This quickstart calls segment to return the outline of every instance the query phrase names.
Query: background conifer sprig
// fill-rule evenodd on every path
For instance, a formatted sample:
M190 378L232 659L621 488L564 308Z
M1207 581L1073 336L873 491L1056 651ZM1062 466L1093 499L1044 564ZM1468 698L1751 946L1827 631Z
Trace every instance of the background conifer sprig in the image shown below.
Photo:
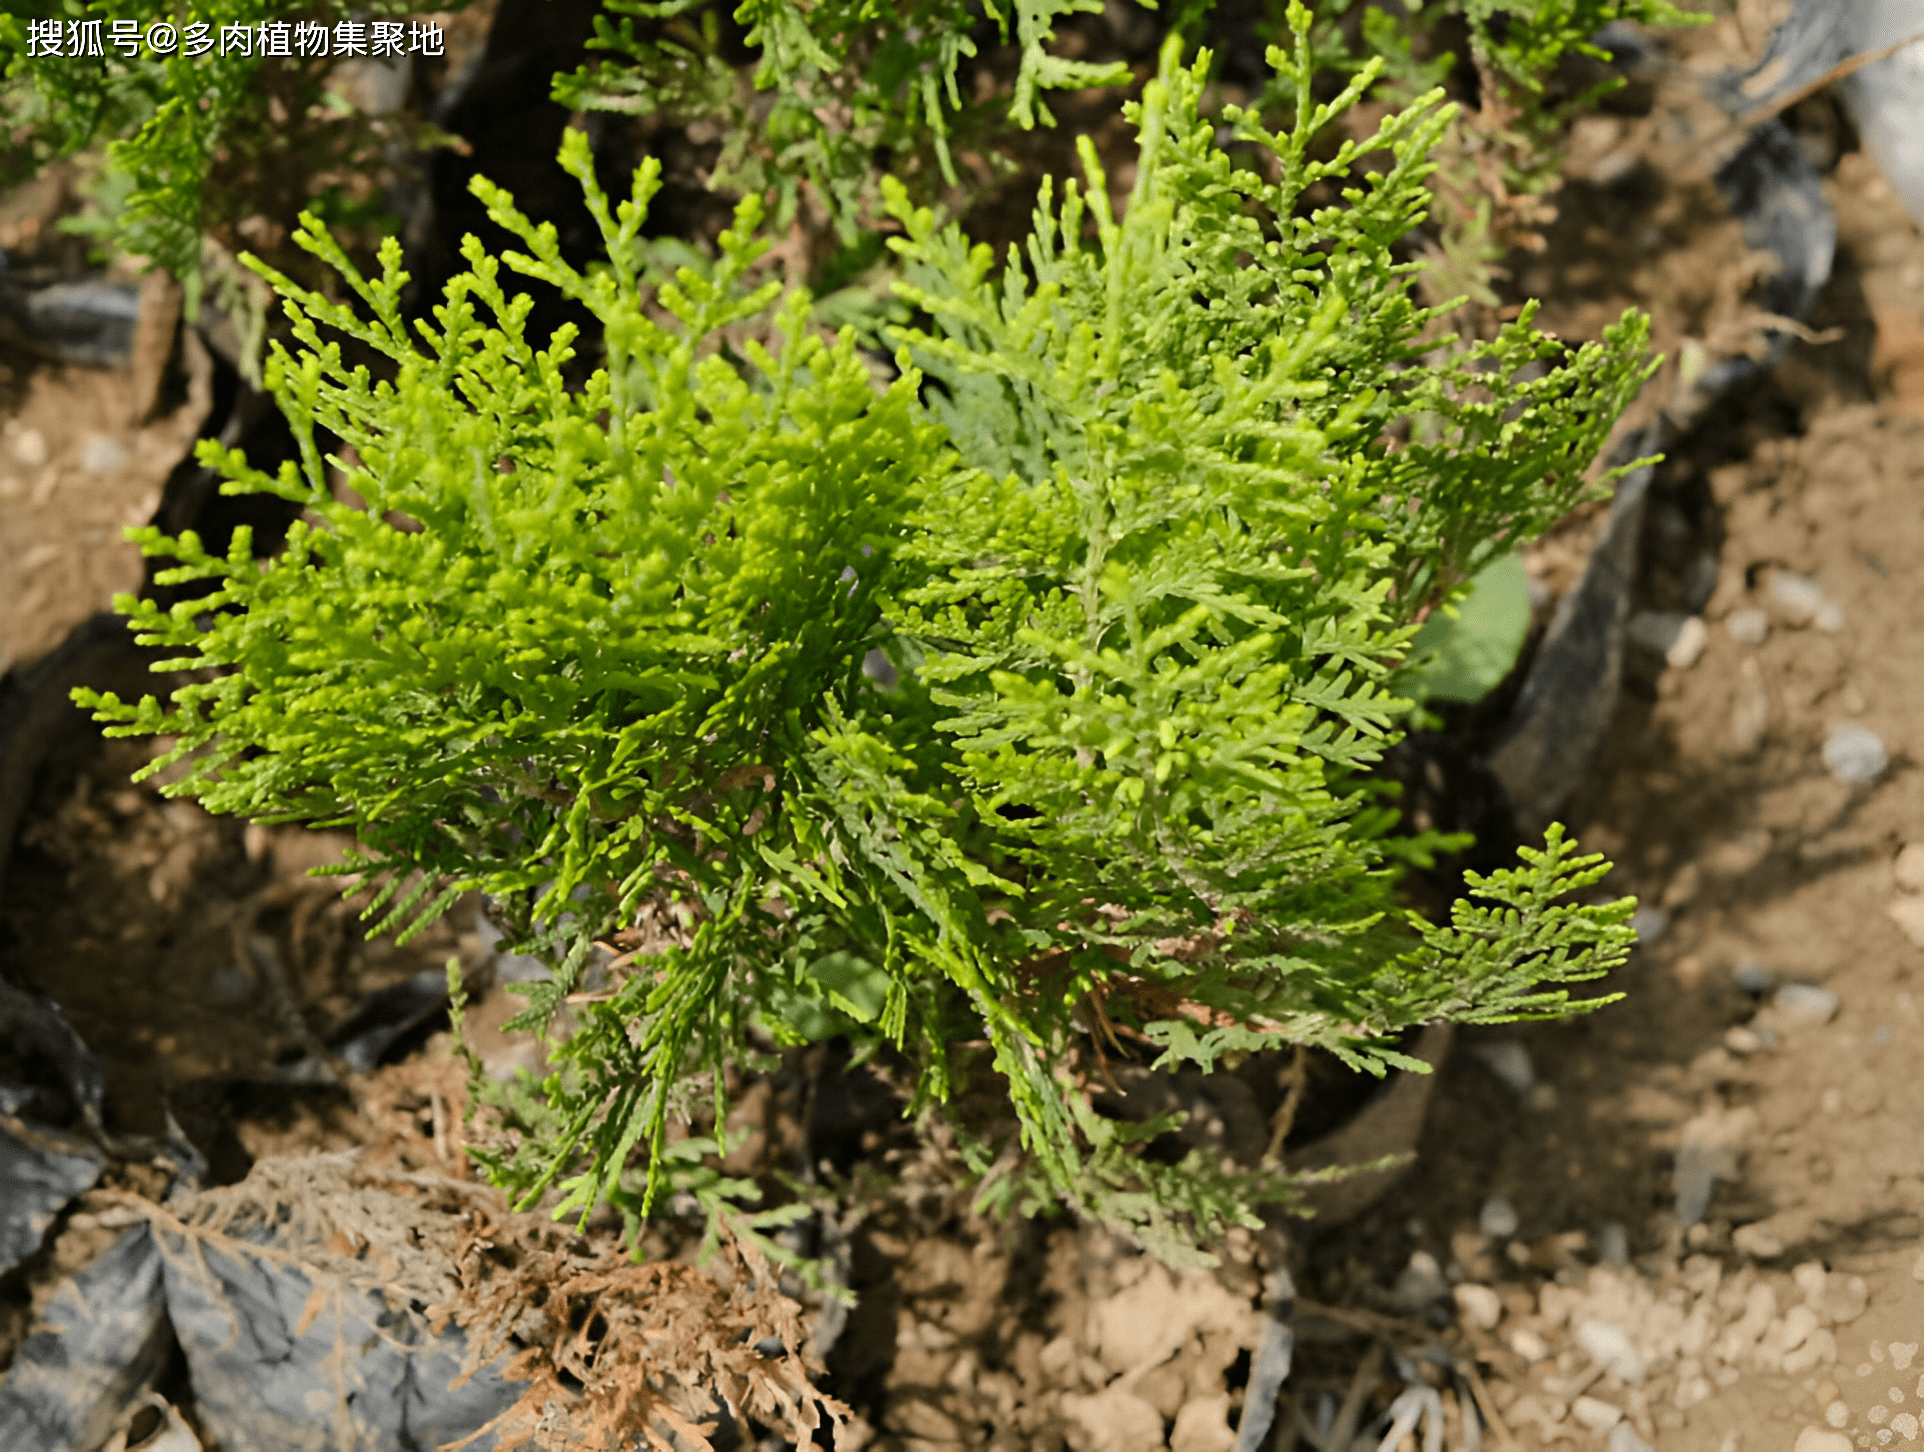
M1320 162L1310 144L1368 80L1274 136L1238 115L1233 143L1269 151L1278 181L1237 166L1197 109L1208 57L1184 68L1173 41L1140 106L1137 179L1119 218L1091 153L1084 187L1044 193L1030 245L1003 265L889 189L922 329L902 332L897 379L878 390L849 333L825 341L802 294L753 284L760 203L744 201L713 269L647 285L637 243L656 172L611 209L578 131L561 151L602 229L609 262L580 274L497 187L476 190L528 250L494 259L473 240L432 326L402 323L398 247L365 280L311 217L301 243L344 273L361 313L274 275L300 351L274 350L269 377L305 448L275 479L206 444L237 490L274 490L312 511L271 561L144 532L142 546L219 591L173 611L125 601L141 632L215 678L136 705L82 693L116 731L172 733L190 769L170 790L257 820L315 819L352 827L382 924L422 924L462 891L484 890L553 966L520 1022L553 1031L548 1078L491 1092L521 1134L487 1163L524 1200L561 1185L563 1211L610 1199L641 1216L666 1183L669 1119L712 1097L755 1044L841 1033L909 1056L926 1110L948 1100L962 1042L983 1039L1012 1105L1022 1204L1054 1196L1180 1256L1289 1189L1280 1175L1143 1159L1151 1127L1124 1131L1095 1115L1083 1087L1095 1026L1205 1067L1258 1047L1317 1043L1380 1073L1399 1030L1439 1018L1485 1021L1569 1011L1564 984L1600 976L1628 952L1627 905L1570 905L1602 872L1556 835L1435 928L1396 908L1396 864L1416 854L1363 778L1407 711L1391 680L1417 618L1494 551L1541 529L1587 492L1583 471L1645 368L1638 320L1572 354L1520 323L1480 351L1450 352L1394 248L1422 212L1424 160L1444 117L1432 98ZM602 322L607 364L571 393L568 330L537 348L499 264L566 290ZM576 994L591 943L618 933L642 946L604 992ZM395 362L392 384L346 367L322 326L354 335ZM313 436L318 425L352 446L332 463L368 507L338 503ZM724 350L720 330L759 316L777 343ZM1310 90L1308 44L1271 56Z

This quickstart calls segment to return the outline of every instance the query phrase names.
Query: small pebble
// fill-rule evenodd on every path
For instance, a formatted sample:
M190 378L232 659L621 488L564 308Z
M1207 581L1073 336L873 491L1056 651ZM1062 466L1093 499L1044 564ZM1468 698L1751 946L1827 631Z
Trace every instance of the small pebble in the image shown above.
M1840 1432L1824 1430L1816 1427L1807 1426L1799 1434L1792 1452L1855 1452L1849 1437Z
M1426 1251L1415 1251L1390 1293L1390 1299L1398 1308L1411 1313L1421 1312L1437 1301L1448 1298L1450 1289L1434 1256Z
M1734 1055L1745 1057L1758 1052L1764 1048L1763 1040L1755 1031L1743 1026L1733 1026L1724 1035L1723 1042L1726 1049Z
M1502 1317L1502 1304L1496 1292L1490 1287L1475 1283L1462 1283L1452 1289L1459 1312L1465 1321L1485 1331L1494 1330Z
M1732 1235L1732 1245L1738 1252L1754 1259L1765 1260L1773 1259L1782 1254L1785 1247L1781 1238L1758 1224L1748 1224L1737 1228ZM1801 1339L1793 1344L1801 1344Z
M1834 601L1826 600L1818 609L1812 619L1813 626L1820 631L1829 634L1837 634L1842 632L1845 626L1845 619L1841 607Z
M1614 1324L1599 1320L1585 1320L1576 1329L1576 1341L1593 1360L1622 1381L1633 1384L1642 1381L1648 1364L1625 1332Z
M1924 896L1908 896L1899 898L1888 905L1888 914L1904 934L1920 947L1924 947Z
M1841 1429L1849 1424L1850 1412L1847 1404L1839 1399L1831 1402L1825 1410L1825 1421L1832 1427Z
M1736 966L1732 975L1735 986L1743 992L1757 996L1766 995L1777 987L1778 980L1776 974L1757 960L1745 959Z
M1824 1295L1817 1308L1821 1316L1837 1326L1848 1325L1863 1315L1868 1306L1869 1297L1868 1284L1859 1276L1841 1277L1828 1277ZM1868 1376L1872 1369L1869 1363L1860 1365L1859 1376Z
M95 434L88 437L81 453L81 467L88 473L104 473L110 471L125 462L128 456L127 450L115 440L105 435Z
M1623 1420L1622 1410L1610 1403L1587 1395L1580 1395L1571 1404L1571 1415L1580 1424L1590 1430L1600 1432L1613 1428Z
M1655 1452L1655 1449L1640 1436L1630 1422L1625 1421L1617 1424L1612 1430L1607 1446L1607 1452Z
M1687 669L1700 659L1708 641L1708 630L1702 618L1693 615L1687 618L1675 641L1666 655L1666 663L1674 669Z
M1920 1434L1920 1425L1917 1417L1913 1413L1905 1412L1899 1414L1892 1419L1891 1428L1908 1442L1916 1442Z
M1773 575L1769 586L1768 599L1774 613L1789 626L1800 627L1810 624L1827 601L1823 591L1816 581L1806 576L1786 572Z
M1881 739L1866 727L1853 723L1846 723L1833 728L1823 744L1822 754L1825 765L1834 776L1852 785L1867 785L1882 774L1889 764L1888 754Z
M44 435L37 429L29 427L21 430L12 440L11 448L15 459L21 464L30 467L36 467L47 462L50 455Z
M1501 1198L1492 1198L1485 1201L1480 1211L1478 1224L1480 1233L1492 1239L1505 1239L1515 1235L1520 1227L1519 1214L1510 1202ZM1920 1266L1924 1266L1924 1257L1920 1257Z
M1547 1359L1552 1353L1552 1349L1544 1338L1537 1332L1527 1327L1521 1327L1512 1331L1509 1337L1509 1344L1512 1350L1526 1361L1533 1364Z
M1743 609L1731 613L1727 618L1725 624L1727 632L1737 644L1752 647L1761 646L1767 640L1770 629L1769 618L1764 611L1755 609Z
M1475 1043L1471 1049L1472 1054L1489 1068L1512 1092L1520 1096L1525 1095L1537 1084L1532 1061L1527 1048L1522 1044L1513 1040L1498 1040Z
M1892 1342L1888 1348L1893 1368L1901 1371L1909 1369L1919 1349L1919 1343L1906 1343ZM1894 1396L1893 1401L1901 1401L1902 1397Z
M1782 1020L1789 1025L1821 1025L1829 1023L1839 1011L1839 998L1834 992L1816 985L1791 983L1779 988L1773 1001Z
M1627 1230L1621 1223L1610 1221L1600 1225L1594 1242L1599 1263L1610 1268L1620 1269L1628 1265L1629 1253Z
M1665 658L1667 666L1678 669L1687 669L1701 657L1707 641L1707 629L1700 617L1676 612L1643 611L1632 614L1626 625L1626 633L1632 641Z
M1669 925L1670 915L1658 908L1640 907L1633 914L1630 925L1637 936L1639 946L1647 947L1653 945L1662 935Z

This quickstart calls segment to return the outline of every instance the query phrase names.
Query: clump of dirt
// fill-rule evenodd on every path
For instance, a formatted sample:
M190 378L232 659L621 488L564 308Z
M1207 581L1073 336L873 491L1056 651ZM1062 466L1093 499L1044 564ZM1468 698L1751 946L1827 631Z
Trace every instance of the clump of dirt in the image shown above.
M122 538L123 529L153 522L169 475L191 445L210 407L209 363L202 352L192 376L165 399L166 410L151 420L135 404L143 385L134 368L118 373L69 368L22 370L0 361L0 536L8 542L0 573L8 608L0 614L0 673L13 662L28 663L50 651L76 626L121 594L139 592L145 571L140 549Z

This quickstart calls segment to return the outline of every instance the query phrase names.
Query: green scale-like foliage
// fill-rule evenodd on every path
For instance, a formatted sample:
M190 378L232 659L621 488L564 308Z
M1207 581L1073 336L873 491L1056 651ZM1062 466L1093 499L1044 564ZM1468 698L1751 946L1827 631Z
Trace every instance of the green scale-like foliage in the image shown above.
M852 341L811 331L806 297L748 285L759 205L745 201L711 271L647 287L638 237L655 170L611 213L578 132L562 150L606 236L609 262L579 276L497 187L476 186L530 252L504 261L575 296L603 323L608 361L579 392L563 387L569 333L537 350L480 245L417 342L398 316L399 250L366 282L311 220L303 241L343 270L373 321L277 278L302 351L275 350L270 377L306 448L273 480L209 443L235 490L274 490L311 511L278 556L256 563L243 535L224 560L147 530L142 544L216 592L170 611L126 601L140 631L214 674L161 705L85 696L118 731L174 734L189 770L172 788L225 813L351 826L382 926L424 922L461 891L485 890L557 971L531 990L526 1026L556 1026L549 1078L506 1093L521 1135L489 1168L530 1200L561 1181L567 1211L607 1196L639 1215L663 1185L668 1124L752 1053L751 1028L787 1041L832 1030L898 1046L920 1069L918 1108L942 1106L971 1040L985 1040L1021 1130L1022 1181L1181 1255L1286 1186L1274 1175L1143 1160L1152 1130L1102 1121L1084 1097L1095 1027L1140 1034L1168 1064L1312 1043L1380 1073L1401 1030L1437 1019L1484 1022L1570 1011L1562 984L1599 976L1628 952L1627 905L1571 905L1605 870L1554 834L1435 927L1395 907L1395 872L1435 843L1401 841L1365 774L1407 714L1392 677L1422 611L1589 493L1582 471L1646 369L1639 321L1572 353L1519 323L1491 344L1459 349L1413 301L1393 247L1421 213L1425 152L1445 118L1433 98L1320 162L1310 143L1365 84L1273 136L1239 115L1230 145L1273 158L1274 182L1237 166L1197 109L1205 59L1185 70L1172 44L1137 113L1142 152L1122 220L1090 155L1088 188L1043 197L1031 246L1002 267L892 191L910 301L928 328L902 334L896 381L878 391ZM600 993L576 993L592 941L652 913L681 923ZM396 361L392 384L346 370L321 325L356 336ZM334 501L314 425L353 446L343 465L366 510ZM721 330L759 318L781 346L728 348ZM862 671L879 647L901 672L886 689ZM1307 47L1271 59L1308 76Z
M367 221L378 206L348 200L338 177L379 164L379 131L325 92L332 61L322 57L268 58L219 43L227 26L255 34L264 22L301 19L329 25L350 17L350 6L331 0L308 6L296 17L281 0L210 0L132 10L108 0L0 0L0 115L7 123L0 163L0 187L10 184L53 161L103 143L109 179L99 194L104 214L87 220L85 231L180 278L191 318L209 281L215 283L225 307L242 305L230 258L205 249L206 233L216 217L238 223L234 209L272 211L288 188L344 221ZM214 45L202 54L124 54L105 36L110 23L134 19L143 35L152 23L203 24ZM103 56L68 53L52 55L30 55L31 24L53 20L100 28ZM371 0L352 6L352 18L364 21L414 15L401 0ZM451 0L444 10L461 10L468 0Z
M887 153L904 173L931 163L933 172L952 186L958 181L950 142L992 131L1003 119L1023 129L1054 123L1043 95L1049 91L1131 83L1127 65L1078 62L1051 51L1057 22L1077 14L1102 13L1102 0L742 0L732 14L759 55L751 94L743 93L735 68L721 57L717 9L697 0L608 0L588 47L607 56L555 78L554 99L573 109L665 116L681 121L720 119L725 143L710 172L717 190L751 192L774 189L778 225L791 222L804 178L831 215L843 244L854 244L875 198L875 156ZM1006 106L964 99L958 68L979 53L974 33L980 21L992 22L1001 40L1019 48L1020 57ZM636 20L658 23L660 34L637 33Z

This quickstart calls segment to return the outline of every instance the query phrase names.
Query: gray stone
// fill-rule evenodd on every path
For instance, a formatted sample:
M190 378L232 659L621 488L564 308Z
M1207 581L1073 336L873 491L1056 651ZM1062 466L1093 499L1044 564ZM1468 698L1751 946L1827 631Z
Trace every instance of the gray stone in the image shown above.
M1885 771L1889 763L1888 753L1881 739L1867 727L1848 722L1832 729L1822 747L1823 762L1833 775L1852 785L1866 785L1873 781Z
M1792 573L1778 573L1770 580L1768 599L1774 613L1789 626L1802 627L1811 624L1827 601L1823 590L1816 581L1806 576Z
M1576 1339L1584 1351L1598 1364L1625 1383L1634 1385L1642 1380L1647 1370L1646 1360L1623 1330L1610 1322L1592 1319L1583 1321L1576 1329Z
M1724 1157L1702 1146L1688 1143L1679 1148L1673 1172L1673 1188L1678 1221L1686 1229L1701 1222L1708 1208Z
M1626 1228L1621 1223L1612 1221L1599 1226L1595 1241L1598 1260L1602 1265L1616 1269L1626 1267L1629 1259L1629 1246Z
M1817 985L1792 983L1784 985L1776 993L1774 1002L1782 1022L1791 1025L1821 1025L1829 1023L1837 1014L1840 1004L1839 998L1834 992Z
M1528 1048L1513 1039L1475 1043L1469 1051L1480 1060L1514 1093L1520 1096L1527 1095L1537 1082Z
M1741 645L1752 647L1760 646L1767 640L1770 630L1769 618L1765 612L1757 609L1743 609L1731 613L1726 619L1725 627L1732 640Z
M87 473L104 473L116 468L127 460L128 452L118 441L105 435L96 434L88 436L82 452L81 466Z
M1436 1302L1451 1297L1450 1288L1435 1257L1426 1251L1419 1250L1413 1253L1408 1264L1391 1290L1389 1299L1394 1306L1410 1314L1417 1314Z
M1492 1239L1505 1239L1515 1235L1520 1227L1520 1218L1515 1208L1508 1200L1498 1197L1494 1197L1485 1201L1480 1211L1478 1226L1480 1233Z

